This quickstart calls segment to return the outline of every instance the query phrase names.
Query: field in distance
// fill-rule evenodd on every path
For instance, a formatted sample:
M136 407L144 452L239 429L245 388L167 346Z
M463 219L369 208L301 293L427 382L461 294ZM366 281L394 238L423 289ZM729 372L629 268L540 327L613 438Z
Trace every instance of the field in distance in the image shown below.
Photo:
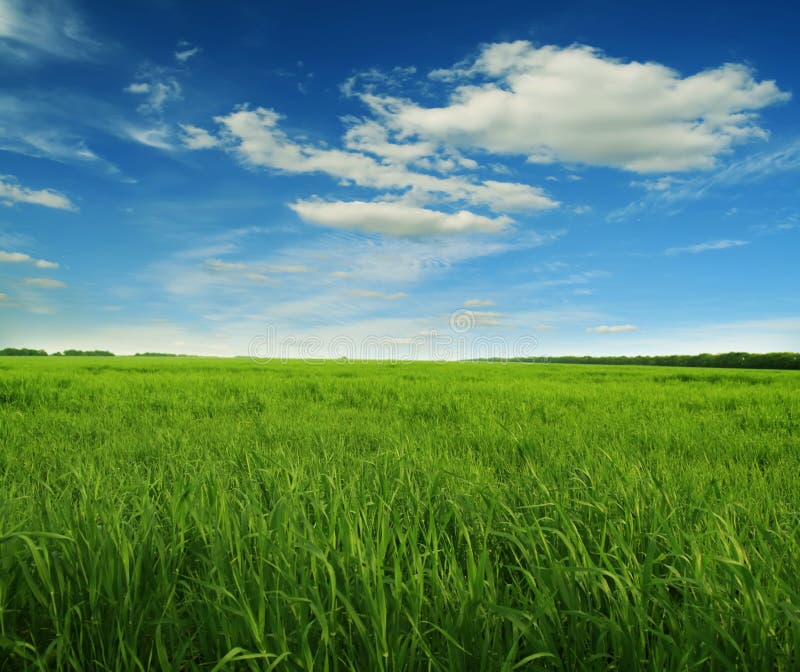
M0 358L0 670L38 669L299 670L577 670L798 669L800 646L800 372L610 366L466 363L272 363L200 358L8 358Z

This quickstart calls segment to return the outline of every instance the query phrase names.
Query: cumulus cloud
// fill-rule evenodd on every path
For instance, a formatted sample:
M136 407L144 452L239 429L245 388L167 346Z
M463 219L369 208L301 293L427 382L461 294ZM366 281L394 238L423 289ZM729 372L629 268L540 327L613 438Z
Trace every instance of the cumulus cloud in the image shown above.
M757 81L748 66L729 63L685 77L662 64L621 61L588 46L575 45L564 48L553 46L537 47L527 41L484 45L476 59L447 70L433 71L430 76L454 85L447 106L427 108L406 99L366 92L360 95L385 125L409 139L440 142L456 147L502 154L523 154L532 163L573 162L617 167L640 173L681 171L711 168L732 145L767 135L757 122L757 110L789 99L790 94L780 90L774 81Z
M219 139L212 135L206 130L200 127L188 124L179 124L181 131L181 140L184 146L191 150L195 150L210 149L216 147L220 144Z
M472 205L486 206L497 212L546 210L557 207L558 203L550 198L539 188L524 184L501 182L489 180L479 181L460 175L441 177L414 170L403 164L383 162L363 152L321 147L293 140L279 126L281 116L273 110L260 107L253 110L242 106L228 115L214 118L222 127L222 139L226 148L234 152L245 165L269 168L290 173L325 173L345 183L381 190L400 191L420 202L440 199L465 202Z
M289 206L306 222L317 225L402 236L407 236L472 232L495 233L504 230L511 221L508 217L503 216L491 218L463 210L453 214L391 202L370 202L356 201L344 202L304 201L300 200Z
M15 177L7 175L0 175L0 202L5 202L6 204L23 203L35 204L50 208L74 211L78 209L67 197L51 189L37 190L24 187L19 184Z
M475 299L471 299L464 301L463 305L468 308L491 307L495 305L495 302L491 300Z
M637 326L626 324L624 325L615 325L611 326L603 325L588 328L585 330L589 333L607 334L632 332L637 330Z
M23 281L25 285L43 288L60 288L67 287L65 283L61 281L48 278L43 278L27 278Z
M707 251L727 249L727 248L744 246L749 244L750 241L725 239L724 240L710 241L684 247L676 247L665 250L665 255L672 256L685 253L695 254Z
M39 268L48 269L53 269L58 268L59 264L55 262L48 261L41 259L36 259L25 253L0 251L0 263L30 263Z

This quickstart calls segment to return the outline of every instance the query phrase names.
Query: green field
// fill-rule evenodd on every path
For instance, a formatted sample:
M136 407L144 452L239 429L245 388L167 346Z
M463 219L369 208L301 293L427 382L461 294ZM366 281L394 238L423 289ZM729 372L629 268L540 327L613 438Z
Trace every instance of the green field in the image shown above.
M484 363L275 363L261 366L245 360L126 358L1 358L0 363L0 669L217 670L599 670L800 669L800 372Z

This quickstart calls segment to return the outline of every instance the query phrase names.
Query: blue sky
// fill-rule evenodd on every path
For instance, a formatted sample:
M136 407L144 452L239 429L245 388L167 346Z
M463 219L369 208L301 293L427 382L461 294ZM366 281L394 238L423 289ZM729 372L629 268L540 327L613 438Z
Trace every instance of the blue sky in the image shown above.
M371 356L380 350L400 357L452 357L488 354L630 354L800 350L798 239L800 235L799 11L789 3L614 3L613 14L598 3L342 3L226 3L143 0L127 3L0 0L0 346L103 348L122 354L148 350L216 355Z

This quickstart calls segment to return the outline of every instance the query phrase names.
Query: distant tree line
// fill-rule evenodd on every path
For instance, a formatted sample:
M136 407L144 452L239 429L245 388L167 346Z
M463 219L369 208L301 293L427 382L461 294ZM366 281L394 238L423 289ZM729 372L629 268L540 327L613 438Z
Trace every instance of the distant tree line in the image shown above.
M47 352L41 349L21 348L5 348L0 350L0 356L48 356ZM116 356L112 352L105 350L84 350L68 349L61 352L54 353L49 356Z
M48 356L48 354L44 349L22 348L5 348L0 350L0 356ZM55 352L49 356L115 356L114 353L106 350L84 350L68 349L61 352ZM133 355L139 357L181 357L185 356L172 353L150 352L144 352Z
M730 352L719 354L679 355L634 356L566 356L513 358L504 361L516 361L546 363L630 365L689 367L760 369L779 369L800 370L800 353L782 352L760 354L741 352Z

